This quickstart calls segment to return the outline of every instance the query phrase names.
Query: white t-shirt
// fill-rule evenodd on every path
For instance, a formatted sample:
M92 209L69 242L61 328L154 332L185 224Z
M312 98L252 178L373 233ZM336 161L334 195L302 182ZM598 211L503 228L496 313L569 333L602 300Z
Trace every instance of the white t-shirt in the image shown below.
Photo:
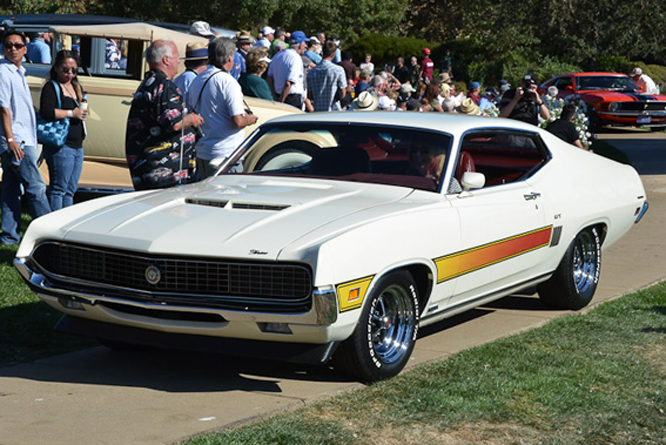
M277 53L273 58L268 69L268 76L273 78L274 86L277 94L281 94L287 80L293 83L288 94L298 94L305 97L304 76L302 57L292 48L288 48Z
M642 74L636 83L640 87L642 92L646 94L659 94L659 90L656 85L654 81L648 76L646 74Z
M231 155L244 139L244 129L236 127L233 121L233 116L245 115L242 90L239 83L228 73L212 66L208 66L190 85L187 103L190 110L196 110L205 120L201 128L205 134L196 144L197 157L209 161L218 157ZM201 92L205 83L205 88L202 94Z

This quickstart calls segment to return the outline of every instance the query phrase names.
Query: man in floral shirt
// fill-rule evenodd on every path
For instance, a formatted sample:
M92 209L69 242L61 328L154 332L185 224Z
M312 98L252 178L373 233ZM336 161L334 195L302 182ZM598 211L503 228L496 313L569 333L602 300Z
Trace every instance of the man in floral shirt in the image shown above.
M178 50L174 42L168 39L161 39L153 42L147 51L146 56L150 69L134 95L127 123L126 142L126 154L135 190L163 188L185 183L192 173L195 136L194 129L203 123L203 119L198 114L183 114L183 97L172 80L178 71L179 61Z

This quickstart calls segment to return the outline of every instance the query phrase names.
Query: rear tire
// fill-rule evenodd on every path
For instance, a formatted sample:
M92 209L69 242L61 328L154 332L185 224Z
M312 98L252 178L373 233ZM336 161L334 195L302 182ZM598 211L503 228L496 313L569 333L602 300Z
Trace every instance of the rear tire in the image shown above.
M601 244L598 229L593 227L581 231L575 238L567 250L560 264L551 278L537 287L540 298L543 303L550 307L562 309L579 310L586 306L591 302L597 287L601 265Z
M417 336L419 316L419 306L416 285L411 275L404 271L390 273L379 280L368 296L357 325L351 337L341 344L334 358L334 367L363 382L369 383L390 378L396 375L405 367L412 353Z

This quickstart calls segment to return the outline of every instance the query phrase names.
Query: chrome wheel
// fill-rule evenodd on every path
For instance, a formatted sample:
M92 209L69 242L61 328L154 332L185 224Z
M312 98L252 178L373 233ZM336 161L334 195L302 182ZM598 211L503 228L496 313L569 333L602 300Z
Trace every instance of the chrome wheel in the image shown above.
M416 319L410 295L407 289L398 285L393 285L385 289L379 297L372 302L371 315L369 330L369 338L377 358L388 365L401 359L406 352L413 337Z
M368 383L390 378L398 374L408 362L414 347L418 331L419 313L419 302L415 280L407 271L394 271L377 280L367 297L355 329L351 336L340 345L334 356L334 367L364 382Z
M558 267L549 280L536 286L540 297L544 304L554 308L578 310L588 305L591 301L597 288L601 265L601 239L598 227L591 227L578 233L566 251Z
M599 274L598 241L594 239L590 231L586 231L579 234L575 241L573 256L573 277L576 288L580 294L587 294L592 288L596 288L597 279Z

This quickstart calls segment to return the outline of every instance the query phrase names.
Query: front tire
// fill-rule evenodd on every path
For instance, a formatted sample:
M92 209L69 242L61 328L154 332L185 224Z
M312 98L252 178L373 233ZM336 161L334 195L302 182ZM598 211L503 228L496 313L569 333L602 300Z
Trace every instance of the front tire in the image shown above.
M334 366L349 375L365 383L369 383L390 378L396 375L405 367L412 353L417 336L419 316L419 305L415 282L410 274L403 271L391 273L379 279L368 297L357 325L351 337L341 344L334 358Z
M546 306L563 309L578 310L588 305L591 301L597 288L601 264L601 244L598 229L593 227L581 231L575 238L567 250L560 264L552 277L547 281L541 284L537 288L541 300Z

